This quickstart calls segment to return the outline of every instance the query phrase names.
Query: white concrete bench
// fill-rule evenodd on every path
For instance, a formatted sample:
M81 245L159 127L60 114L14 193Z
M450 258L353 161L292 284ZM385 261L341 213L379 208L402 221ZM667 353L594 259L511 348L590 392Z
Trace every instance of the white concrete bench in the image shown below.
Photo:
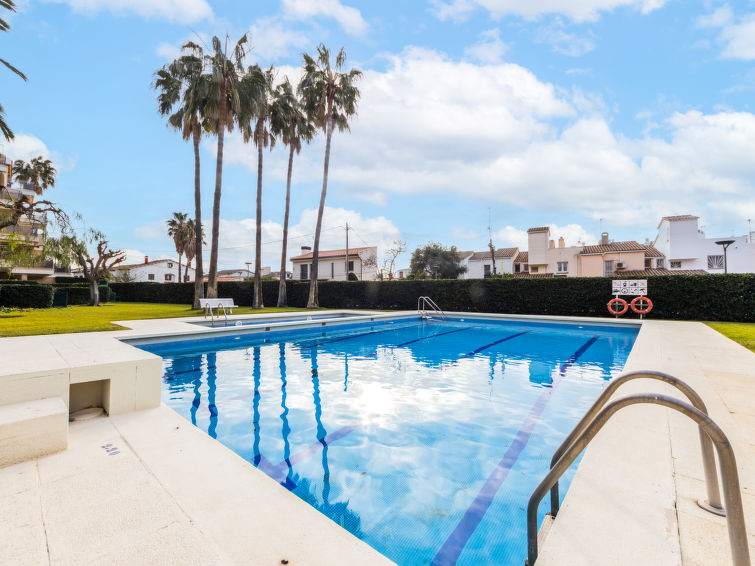
M228 309L228 312L232 314L232 308L238 308L238 306L234 304L234 300L231 298L206 298L198 300L200 303L200 307L204 309L206 315L211 313L214 308L219 315L219 309Z
M61 396L0 406L0 468L37 457L65 450L67 445L69 411Z

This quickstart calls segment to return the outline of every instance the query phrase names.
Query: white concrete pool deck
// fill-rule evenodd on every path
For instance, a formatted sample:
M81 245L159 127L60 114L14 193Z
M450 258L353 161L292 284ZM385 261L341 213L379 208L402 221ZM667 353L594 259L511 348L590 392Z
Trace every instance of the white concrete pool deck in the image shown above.
M67 451L0 469L0 564L281 564L282 559L293 565L390 564L388 560L164 406L71 424ZM656 406L628 408L600 432L588 449L536 564L541 565L710 565L731 563L725 520L700 510L694 502L705 495L696 426L666 409ZM755 355L700 323L645 321L625 369L654 369L669 372L687 381L703 396L710 413L731 439L738 461L746 515L751 534L755 520L755 398L752 385ZM165 335L200 328L181 319L126 322L131 331L0 339L0 360L17 360L0 369L0 379L15 372L55 373L67 366L71 375L123 361L153 363L154 357L112 338ZM672 391L653 382L635 381L619 392ZM755 537L750 534L750 546L755 556ZM0 404L6 404L5 392L0 388Z

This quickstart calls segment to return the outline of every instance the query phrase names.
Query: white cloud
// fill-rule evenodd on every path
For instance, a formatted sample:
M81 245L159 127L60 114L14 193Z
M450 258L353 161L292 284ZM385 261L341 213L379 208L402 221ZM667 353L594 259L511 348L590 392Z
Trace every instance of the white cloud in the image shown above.
M479 236L475 231L457 227L454 226L450 228L451 236L455 239L475 239Z
M726 109L708 115L700 112L671 113L667 108L653 116L653 128L640 137L628 138L613 132L609 112L598 96L576 90L569 91L539 80L532 72L516 64L479 65L466 61L454 61L438 52L412 48L391 57L385 71L365 71L358 117L353 120L351 134L336 133L333 142L329 192L350 197L375 194L430 195L435 199L457 199L540 211L546 223L549 215L570 213L591 219L605 218L607 226L632 226L652 234L659 216L686 212L706 215L710 224L732 223L752 205L755 188L755 162L750 158L755 144L755 115ZM294 161L295 183L320 183L322 172L323 141L321 136ZM231 135L226 146L226 159L256 171L253 152ZM276 150L265 156L265 173L284 180L286 152Z
M726 26L733 22L734 17L731 7L726 4L712 12L699 17L695 22L697 27L702 28L717 28Z
M151 240L166 237L167 231L167 219L160 219L143 226L136 227L132 232L132 234L135 238Z
M549 14L559 14L567 17L574 21L594 21L598 19L601 12L611 11L620 7L626 7L638 10L646 14L662 7L668 0L509 0L432 0L435 13L440 19L462 20L477 7L488 10L492 17L497 19L507 15L519 16L528 19L534 19Z
M118 14L130 12L146 18L154 18L177 22L183 24L192 23L211 18L213 14L211 8L206 0L45 0L49 2L69 4L74 11L87 14L94 15L105 10Z
M563 237L565 241L566 246L573 246L583 244L597 243L597 237L578 224L571 224L560 226L555 224L549 224L551 238L557 241L559 237ZM520 229L509 225L497 231L493 235L493 240L497 247L516 247L526 250L528 247L528 237L526 229Z
M290 54L293 49L302 49L311 43L306 35L302 32L284 27L280 21L275 18L265 18L254 23L250 28L250 39L252 46L252 54L255 58L270 61L275 61Z
M595 43L590 37L581 37L575 34L565 31L565 25L560 18L556 18L551 24L542 27L538 29L535 35L536 41L550 45L555 52L572 57L579 57L595 49Z
M357 36L366 33L368 25L358 9L343 4L338 0L282 0L283 15L290 19L307 20L319 16L335 19L348 34Z
M181 50L180 46L172 44L165 42L161 42L155 49L156 55L162 59L169 60L173 60L177 58L180 54Z
M725 45L722 51L721 56L725 58L745 60L755 60L755 14L749 14L741 19L738 23L729 25L722 30L720 38Z
M479 61L483 63L499 63L509 48L500 38L500 30L496 28L481 32L479 42L466 48L463 52L467 58Z
M56 151L50 150L46 144L40 139L33 135L22 133L16 133L14 139L10 141L4 141L0 151L14 161L19 159L26 161L36 157L41 156L52 161L58 170L72 169L76 161L72 157L63 155Z

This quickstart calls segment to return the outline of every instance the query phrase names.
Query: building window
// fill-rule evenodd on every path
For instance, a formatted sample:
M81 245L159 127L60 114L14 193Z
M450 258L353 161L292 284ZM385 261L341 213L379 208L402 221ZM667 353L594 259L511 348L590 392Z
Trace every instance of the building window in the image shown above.
M652 259L650 258L645 258L645 268L648 269L652 268Z
M682 262L680 261L670 261L670 267L673 268L681 268L682 266Z
M538 267L536 266L532 266L531 265L530 270L533 273L537 273L538 271Z
M348 264L348 270L349 272L353 272L354 270L354 261L349 261Z
M525 272L529 272L529 266L528 264L524 264L523 271Z
M614 261L612 260L604 260L604 276L612 276L614 273Z
M664 262L664 258L657 258L656 261L656 268L661 269L663 269L665 266Z
M300 267L300 280L305 280L309 279L309 273L308 275L309 268L309 264L302 264Z
M168 262L167 266L168 268L172 268L173 267L173 263L172 262Z
M486 277L490 276L491 272L491 265L489 264L485 264L483 265L484 271L484 276Z
M557 262L557 272L561 273L565 273L568 272L568 262Z
M516 273L520 273L521 271L521 264L517 263L516 263L514 267L515 274Z
M708 255L707 258L707 263L708 269L724 269L724 255Z
M173 279L173 274L165 274L165 281L172 281Z
M148 280L151 281L155 280L155 274L151 273L149 274L148 275Z

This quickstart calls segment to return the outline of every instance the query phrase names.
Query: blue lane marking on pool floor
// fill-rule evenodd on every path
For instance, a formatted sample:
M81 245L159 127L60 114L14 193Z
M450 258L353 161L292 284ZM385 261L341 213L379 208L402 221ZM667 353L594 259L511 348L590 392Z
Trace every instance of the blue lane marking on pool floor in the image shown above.
M478 494L454 530L441 547L432 562L432 566L453 566L457 561L468 541L483 518L504 481L526 446L539 419L549 400L557 383L555 380L551 387L541 393L501 460L488 478ZM586 341L561 367L559 375L563 376L568 368L576 362L599 337L595 336ZM514 335L508 339L518 336Z
M441 336L474 329L478 327L472 327L468 328L458 329L442 332L418 338L389 347L393 348L398 348L406 346L411 344ZM377 356L377 351L372 353L371 353L364 356L365 359L376 358Z
M485 345L480 347L473 351L463 355L458 358L463 359L471 357L498 344L505 342L512 339L529 333L531 331L524 331L506 337Z

